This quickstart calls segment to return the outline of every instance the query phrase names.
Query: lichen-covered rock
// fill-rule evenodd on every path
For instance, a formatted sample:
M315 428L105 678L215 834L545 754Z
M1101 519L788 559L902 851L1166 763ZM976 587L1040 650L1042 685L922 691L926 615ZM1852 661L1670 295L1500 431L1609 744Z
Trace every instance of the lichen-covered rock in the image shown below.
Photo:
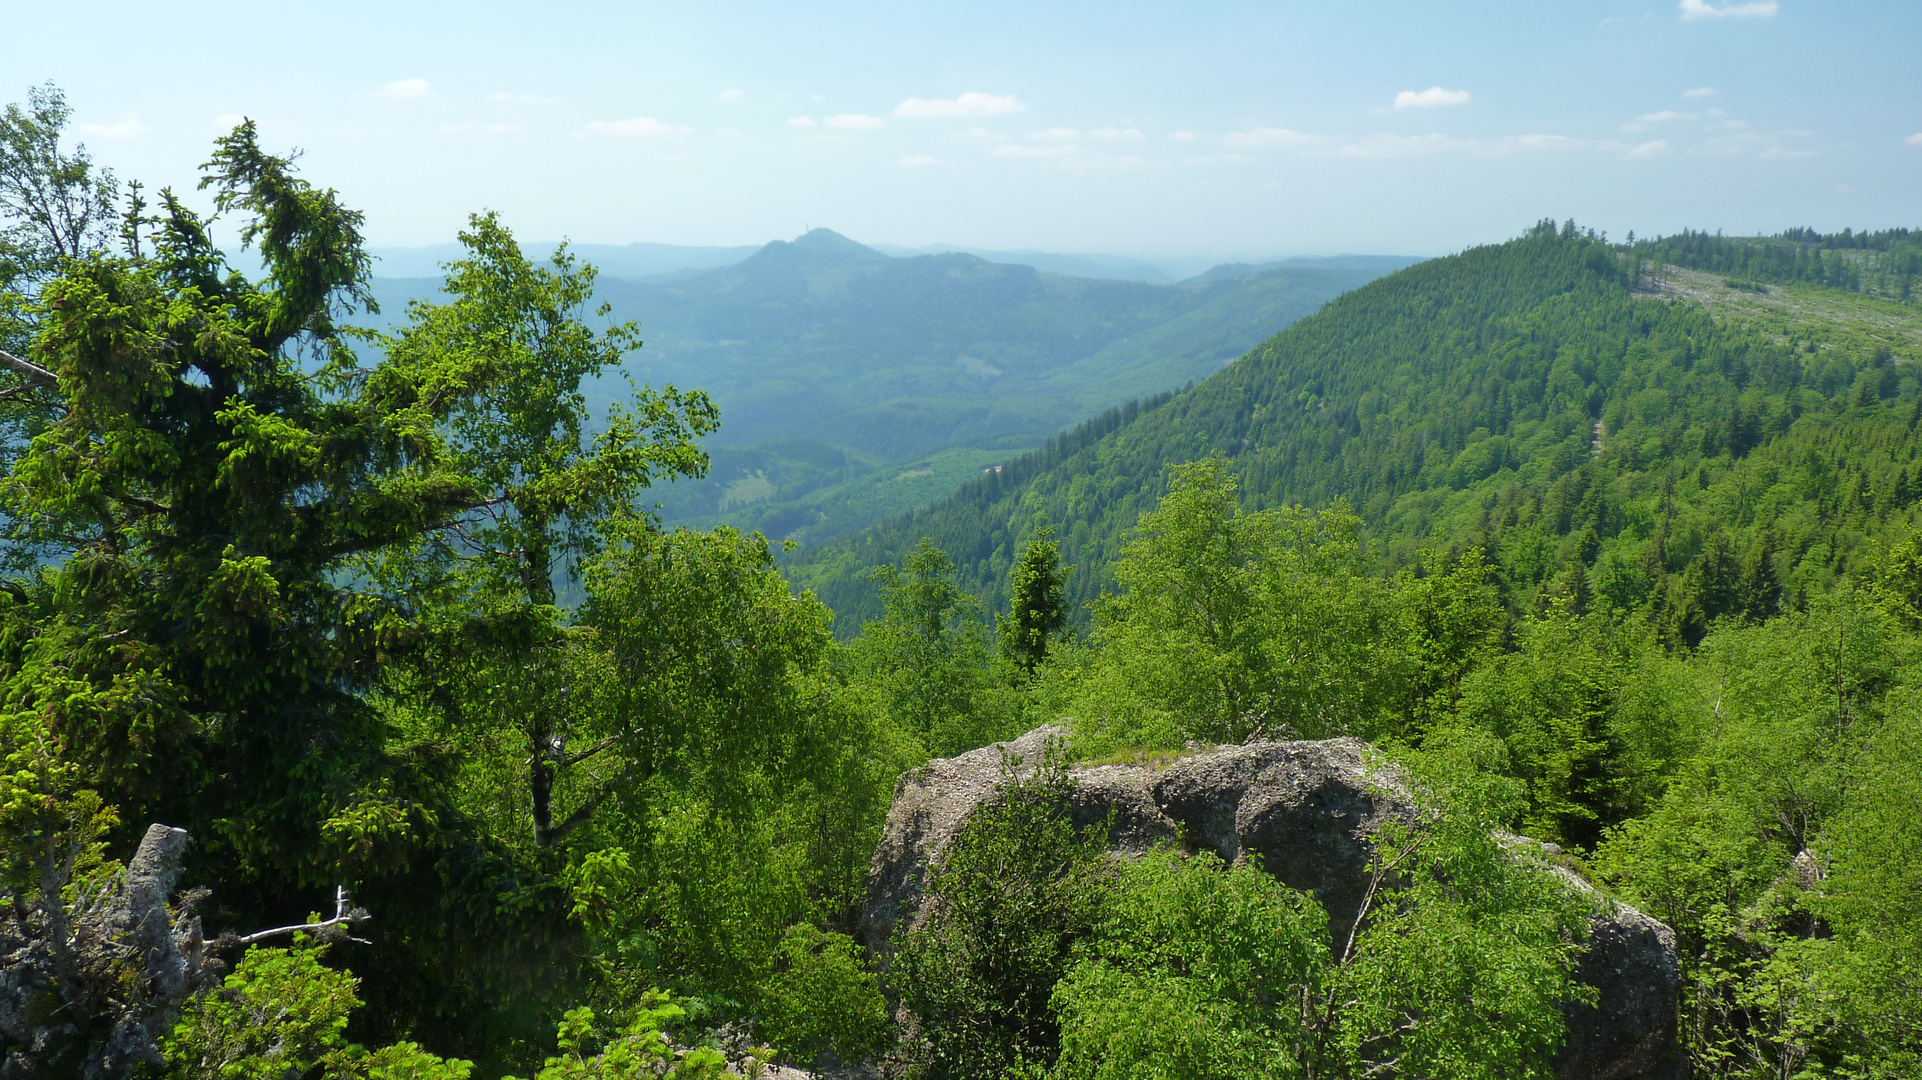
M75 1076L91 1080L130 1076L144 1068L162 1065L156 1039L169 1028L181 1003L222 969L203 941L191 898L171 913L168 909L188 840L186 831L155 823L118 879L68 901L61 897L62 880L50 876L31 900L0 913L0 1044L8 1048L0 1063L0 1080Z
M1412 807L1397 776L1367 764L1366 744L1353 738L1316 742L1272 742L1233 747L1178 760L1154 777L1153 788L1158 805L1178 824L1187 840L1232 862L1258 855L1261 866L1291 888L1313 892L1330 915L1332 933L1338 941L1346 937L1361 906L1372 850L1365 838L1386 817L1412 818Z
M1250 744L1197 753L1158 769L1143 765L1103 765L1070 770L1072 815L1080 826L1109 821L1111 851L1135 855L1169 838L1234 862L1258 856L1259 866L1293 888L1313 892L1329 912L1332 932L1344 938L1359 913L1372 851L1368 837L1389 817L1414 822L1420 810L1397 774L1374 763L1360 739ZM1561 1080L1669 1080L1683 1075L1675 1034L1680 975L1671 930L1619 902L1601 901L1576 978L1598 990L1597 1005L1568 1007L1569 1039L1556 1065ZM885 963L900 929L916 925L924 877L943 857L975 809L996 799L1009 761L1029 769L1061 731L1044 726L1012 742L937 761L903 775L870 871L868 895L858 937ZM1570 888L1593 892L1587 884L1564 872Z

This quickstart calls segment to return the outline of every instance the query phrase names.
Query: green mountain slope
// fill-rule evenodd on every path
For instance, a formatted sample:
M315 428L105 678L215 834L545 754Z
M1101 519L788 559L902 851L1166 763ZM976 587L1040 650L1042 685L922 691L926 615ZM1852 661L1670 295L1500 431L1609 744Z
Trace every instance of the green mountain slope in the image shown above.
M630 364L637 378L707 388L723 409L719 444L751 445L779 438L814 439L889 460L907 460L947 447L1014 435L1032 445L1075 418L1147 388L1158 390L1212 373L1224 360L1380 271L1299 269L1179 286L1066 278L959 254L893 258L819 228L792 243L775 242L738 265L663 284L607 281L600 291L619 318L640 318L649 345ZM1214 313L1170 329L1166 323L1205 309ZM1120 345L1111 363L1099 354Z
M1795 602L1855 563L1870 538L1910 519L1922 482L1916 430L1922 311L1911 301L1795 280L1777 287L1679 267L1660 245L1610 246L1572 229L1541 225L1521 239L1418 265L1340 297L1182 396L1104 415L940 502L833 545L797 553L791 573L843 613L844 632L877 609L864 568L893 560L925 534L950 551L970 588L994 598L1017 547L1038 520L1059 530L1077 604L1111 584L1104 574L1139 511L1159 497L1166 465L1218 452L1232 458L1248 505L1352 503L1392 561L1406 560L1423 544L1487 549L1521 608L1545 591L1575 590L1587 601L1648 610L1678 634L1693 635L1717 615ZM1839 259L1818 238L1801 242L1819 259Z
M715 466L705 482L673 484L654 493L670 523L727 522L818 542L951 492L962 477L977 474L980 466L1039 445L1051 431L1134 396L1164 391L1207 376L1271 334L1339 294L1416 260L1367 256L1219 268L1180 286L1085 279L987 261L963 253L894 258L820 228L791 243L775 241L733 266L637 282L614 273L602 276L597 296L611 305L611 318L641 320L647 346L630 360L629 371L643 382L705 388L721 406L723 429L708 442ZM920 460L968 447L972 473L938 467L936 487L886 482ZM389 321L403 313L409 297L431 295L436 279L376 279L377 293ZM626 391L620 382L586 388L590 398L610 398Z

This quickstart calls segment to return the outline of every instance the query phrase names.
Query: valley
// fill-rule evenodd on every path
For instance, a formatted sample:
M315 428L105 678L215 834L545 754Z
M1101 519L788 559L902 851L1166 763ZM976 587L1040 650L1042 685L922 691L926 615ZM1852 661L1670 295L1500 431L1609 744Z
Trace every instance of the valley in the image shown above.
M1034 447L1080 417L1205 378L1257 343L1340 294L1418 259L1351 256L1220 266L1178 284L1063 276L960 252L891 256L818 228L792 242L776 241L739 258L740 249L583 248L582 258L607 258L596 291L613 321L639 320L646 346L627 360L626 372L641 382L707 390L721 408L722 428L706 440L714 465L705 480L682 480L652 493L667 524L729 523L811 543L847 533L951 492L968 475ZM375 278L375 289L389 322L404 311L407 300L435 294L437 278ZM596 408L626 393L620 375L607 375L583 389ZM385 263L413 270L442 252L386 252ZM1100 272L1107 263L1062 257L1043 263ZM919 462L932 469L909 486L888 482ZM623 274L677 263L651 280Z

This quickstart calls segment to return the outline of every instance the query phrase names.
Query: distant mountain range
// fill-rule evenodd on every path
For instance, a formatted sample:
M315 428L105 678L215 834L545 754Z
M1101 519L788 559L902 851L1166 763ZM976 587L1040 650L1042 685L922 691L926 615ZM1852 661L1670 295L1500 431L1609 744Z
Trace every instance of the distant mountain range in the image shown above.
M664 489L670 519L732 520L784 533L832 523L836 533L906 507L865 486L852 496L873 515L805 505L808 494L961 447L1019 453L1069 424L1115 405L1194 382L1335 296L1418 259L1361 257L1216 267L1176 285L1067 276L959 252L896 257L817 228L791 242L775 241L735 260L730 249L669 249L664 245L575 250L605 271L597 291L618 320L640 320L646 345L627 365L639 381L708 390L720 405L723 427L709 442L717 463L709 482ZM400 317L408 298L436 293L437 278L376 279L376 292L389 318ZM958 458L947 456L939 468L895 470L952 483ZM702 270L674 262L690 253L730 263ZM600 395L624 393L625 383L610 379Z
M1006 251L942 244L908 247L890 244L872 244L867 247L893 257L965 253L993 263L1030 266L1042 272L1093 279L1133 281L1156 284L1175 284L1203 274L1294 266L1333 268L1385 267L1389 271L1408 264L1404 257L1339 255L1325 258L1287 258L1257 263L1229 262L1203 257L1149 258L1090 253L1064 254L1029 249ZM624 245L570 243L570 249L609 276L647 280L677 277L739 264L762 249L758 246L693 246L643 242ZM439 276L441 263L461 255L457 242L425 246L371 248L377 277L416 278ZM551 242L525 242L522 247L531 255L545 258L559 245Z
M647 280L693 273L738 264L759 250L758 246L709 247L643 243L616 245L569 243L571 251L609 276ZM442 263L461 257L463 249L457 242L427 246L370 248L376 276L388 278L438 278ZM547 258L559 244L552 242L524 242L523 249L530 257Z

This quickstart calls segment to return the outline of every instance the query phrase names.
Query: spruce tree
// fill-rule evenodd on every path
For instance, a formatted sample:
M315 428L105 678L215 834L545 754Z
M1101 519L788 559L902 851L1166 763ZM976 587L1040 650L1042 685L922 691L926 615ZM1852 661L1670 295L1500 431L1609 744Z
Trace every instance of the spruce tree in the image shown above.
M1064 584L1068 569L1060 566L1058 546L1051 527L1042 526L1029 541L1011 572L1011 611L996 619L1002 652L1030 676L1047 655L1050 640L1065 628L1067 617Z

